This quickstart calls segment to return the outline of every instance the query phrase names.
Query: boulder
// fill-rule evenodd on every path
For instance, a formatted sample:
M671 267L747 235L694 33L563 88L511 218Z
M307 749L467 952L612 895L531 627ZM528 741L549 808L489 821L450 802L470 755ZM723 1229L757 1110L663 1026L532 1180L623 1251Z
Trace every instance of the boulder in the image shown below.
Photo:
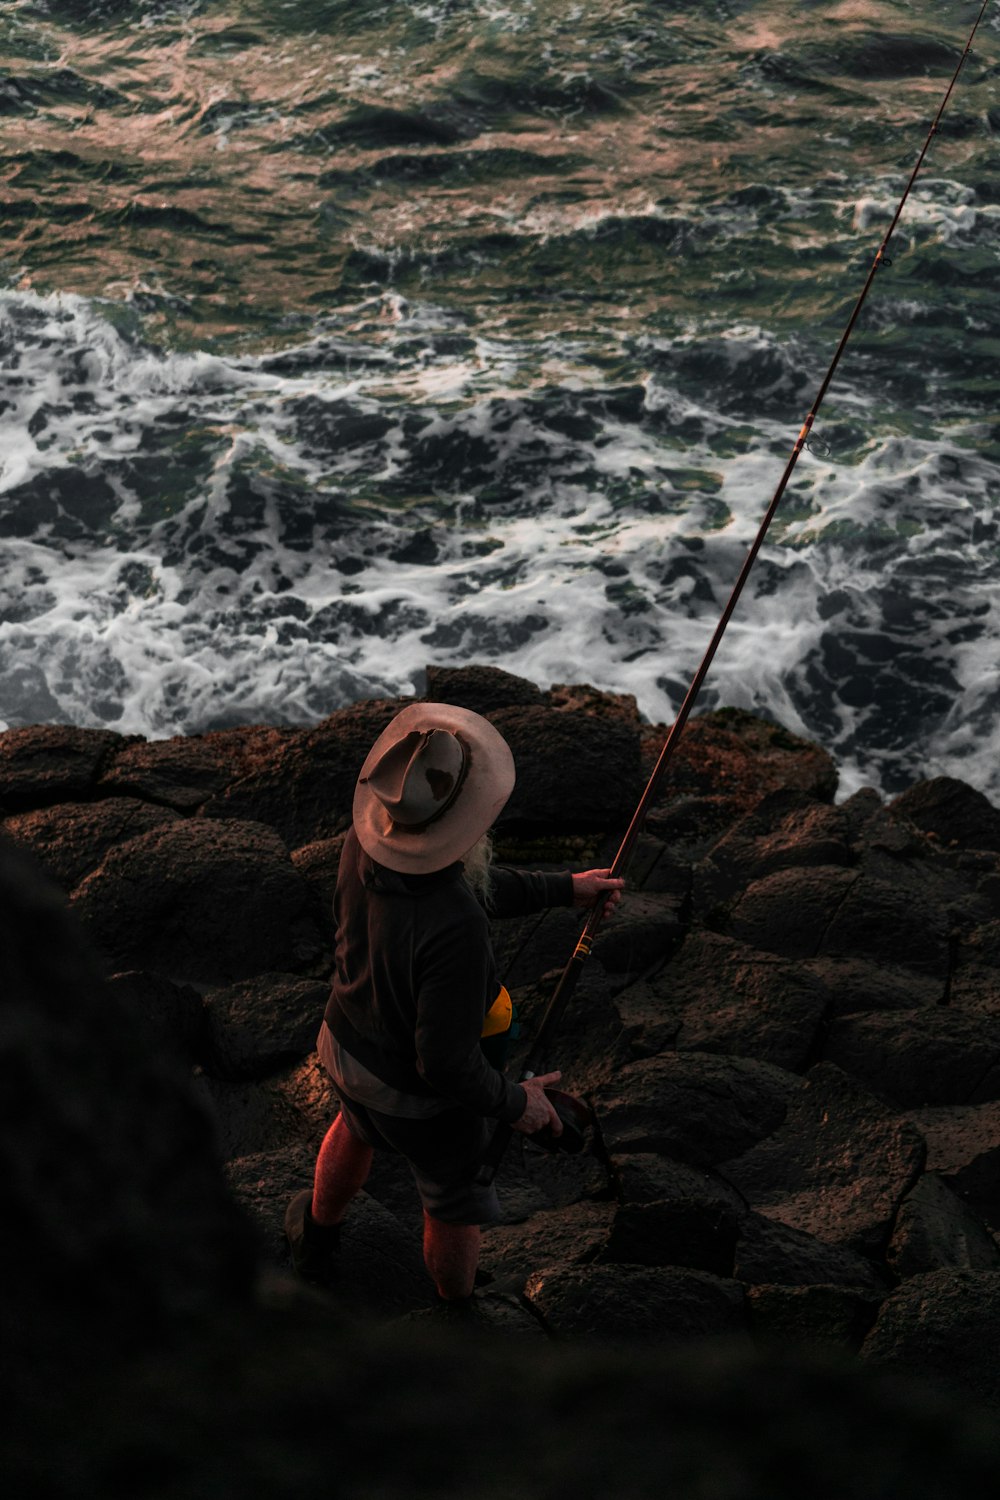
M112 797L105 800L87 803L69 802L12 816L4 820L3 831L14 843L33 854L47 875L69 894L88 875L99 866L108 850L117 844L177 820L178 815L169 809L153 806L131 797Z
M206 1048L206 1033L204 1007L201 993L189 986L176 984L156 972L132 970L111 975L107 982L108 988L119 1004L127 1008L132 1016L142 1017L157 1045L171 1050L186 1061L200 1063Z
M630 983L615 993L611 1002L624 1044L631 1058L643 1058L674 1050L681 1023L681 1008L674 998L667 980L670 972L669 966L667 971L653 979L642 978Z
M995 1229L1000 1227L1000 1101L975 1106L922 1109L910 1112L910 1118L927 1143L927 1170L938 1174Z
M721 1277L732 1277L740 1214L730 1207L677 1197L669 1200L622 1204L616 1210L606 1245L597 1259L601 1262L655 1266L690 1267Z
M784 788L768 794L724 833L694 872L694 903L696 912L707 911L725 902L755 880L784 869L818 865L849 866L855 863L850 842L854 823L842 809L818 801L801 791Z
M787 1115L780 1129L719 1169L757 1211L784 1224L808 1232L824 1242L879 1259L888 1244L898 1205L910 1190L925 1160L924 1143L912 1124L891 1112L862 1086L828 1062L811 1069L803 1086L789 1097Z
M941 1270L912 1277L883 1303L874 1326L860 1349L860 1358L868 1364L905 1372L994 1406L1000 1398L1000 1271Z
M523 1223L497 1225L486 1228L483 1235L481 1265L499 1288L521 1292L530 1274L541 1264L569 1268L586 1265L596 1260L606 1246L616 1208L610 1203L581 1202L555 1210L551 1209L535 1213Z
M451 704L487 716L502 708L542 704L547 700L541 689L532 682L497 667L478 664L458 667L427 666L424 698L430 702Z
M838 1348L856 1353L875 1320L880 1306L880 1297L855 1287L812 1284L808 1285L759 1285L749 1288L747 1307L750 1331L756 1341L779 1344L786 1349L797 1345Z
M500 817L498 826L580 831L624 828L631 817L642 789L638 728L619 718L599 718L540 705L524 705L493 710L488 717L510 746L518 773L514 790Z
M346 834L342 834L333 838L315 841L292 851L291 858L295 867L308 881L313 890L321 922L332 923L332 909L339 868L340 858Z
M888 1266L901 1278L940 1270L959 1269L1000 1271L1000 1248L982 1221L937 1174L924 1174L901 1204L887 1255Z
M726 927L729 934L746 945L792 959L810 959L821 951L833 914L840 908L859 879L858 872L837 865L782 870L752 882L734 903Z
M743 813L771 791L789 789L801 790L820 801L833 802L839 776L833 758L822 748L744 710L724 708L691 717L675 748L658 803L659 807L685 797L724 797ZM667 726L655 725L643 729L644 761L651 771L666 738Z
M206 984L224 984L268 970L290 970L315 962L322 952L321 936L308 913L310 888L291 864L286 848L272 829L260 824L195 819L177 821L111 848L100 866L78 886L72 897L73 908L112 969L152 968L175 980Z
M1000 921L992 920L963 935L956 945L954 968L950 977L948 1002L954 1010L1000 1019Z
M592 950L607 972L614 974L642 971L654 964L664 962L682 942L684 930L677 901L669 895L655 895L626 890L621 903L610 920L604 922L598 931ZM576 925L583 926L579 915Z
M909 1011L919 1007L932 1008L943 1004L946 998L947 976L925 974L897 963L878 962L867 958L854 958L848 955L824 955L814 959L797 961L794 969L801 983L808 983L816 995L822 996L828 1017L851 1015L858 1012Z
M1000 1098L1000 1017L980 1017L938 1007L918 1010L842 1016L832 1021L823 1048L823 1057L862 1081L882 1099L904 1106L976 1104Z
M232 782L251 773L256 763L295 736L295 730L259 726L215 731L204 734L125 744L106 763L98 783L99 791L131 795L184 812L192 812Z
M328 982L278 972L255 975L226 988L210 991L205 998L205 1015L211 1068L219 1077L235 1080L261 1079L312 1053L330 991Z
M708 1167L739 1154L780 1128L790 1102L802 1086L801 1080L767 1064L693 1052L661 1055L637 1061L619 1069L613 1080L596 1091L593 1101L604 1146L610 1153L657 1152L696 1166Z
M93 1373L96 1349L104 1362L153 1346L165 1330L201 1313L248 1304L257 1267L250 1226L227 1192L207 1117L184 1071L165 1050L150 1045L149 1031L101 981L78 924L66 910L64 898L21 853L5 841L0 844L0 1066L4 1082L4 1105L0 1115L0 1149L8 1222L17 1229L0 1240L0 1331L10 1378L0 1380L5 1397L21 1399L41 1379L51 1402L77 1360Z
M96 786L102 766L115 749L128 743L123 737L109 730L85 729L64 725L37 725L0 732L0 810L11 812L42 808L61 801L85 799Z
M753 1285L777 1284L787 1287L817 1285L861 1288L881 1296L885 1296L886 1278L870 1260L855 1251L825 1242L814 1235L760 1213L751 1212L744 1214L740 1224L733 1274L740 1281Z
M223 790L206 798L198 815L214 819L261 822L273 828L291 849L341 834L349 825L358 773L375 740L410 699L380 699L360 703L338 710L313 728L297 731L259 749L250 768Z
M679 1050L713 1052L755 1059L789 1071L800 1071L814 1055L817 1038L825 1014L826 1000L800 966L716 933L693 931L675 957L650 982L651 990L663 996L663 1005L678 1013L675 1045Z
M901 880L891 881L835 865L783 870L752 883L734 906L729 926L732 935L752 946L793 958L809 959L822 954L864 956L876 962L913 968L924 974L946 977L949 967L949 924L934 891L924 892Z
M889 810L894 818L908 822L945 847L965 849L978 849L1000 852L1000 813L980 791L951 777L938 777L914 784L891 803Z
M632 1345L651 1344L661 1348L714 1336L739 1334L745 1330L744 1291L737 1282L691 1269L626 1265L600 1265L581 1267L546 1267L532 1273L525 1286L525 1296L552 1334L562 1340L629 1341Z

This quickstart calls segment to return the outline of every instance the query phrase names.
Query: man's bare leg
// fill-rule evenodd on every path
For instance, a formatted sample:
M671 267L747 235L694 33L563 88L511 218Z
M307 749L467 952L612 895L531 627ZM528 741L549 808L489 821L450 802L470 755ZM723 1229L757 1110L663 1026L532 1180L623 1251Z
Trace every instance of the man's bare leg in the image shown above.
M441 1298L447 1301L468 1298L473 1294L480 1250L480 1226L451 1224L434 1218L425 1212L423 1248L425 1263Z
M351 1133L342 1115L338 1115L325 1136L318 1154L315 1171L311 1213L315 1224L331 1226L341 1222L351 1201L367 1180L373 1157L373 1149Z

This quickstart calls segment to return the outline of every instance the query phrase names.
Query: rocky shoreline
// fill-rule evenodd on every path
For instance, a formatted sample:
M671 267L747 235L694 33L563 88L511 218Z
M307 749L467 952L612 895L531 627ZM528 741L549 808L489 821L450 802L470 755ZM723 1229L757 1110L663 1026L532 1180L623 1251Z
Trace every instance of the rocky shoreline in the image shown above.
M512 1149L498 1183L506 1221L486 1232L480 1337L438 1344L418 1239L419 1207L407 1174L383 1158L346 1224L342 1283L329 1297L307 1293L290 1282L280 1229L285 1201L305 1182L334 1104L313 1050L330 964L329 900L358 764L402 700L355 704L310 729L243 728L161 743L51 725L0 734L8 1096L3 1147L32 1264L6 1247L4 1336L22 1364L10 1398L22 1415L13 1466L25 1481L40 1458L26 1434L52 1415L53 1385L83 1414L95 1389L71 1370L98 1346L108 1392L152 1452L184 1421L190 1381L219 1421L209 1365L245 1350L227 1418L270 1452L281 1440L254 1403L343 1378L348 1353L372 1388L385 1377L398 1400L378 1415L384 1439L415 1421L402 1372L429 1358L478 1433L492 1393L532 1352L551 1405L578 1378L610 1386L603 1447L571 1400L559 1439L618 1453L628 1410L647 1407L654 1388L684 1406L705 1466L733 1403L760 1393L762 1434L795 1410L864 1408L916 1435L935 1414L941 1489L928 1455L908 1472L909 1493L989 1491L1000 1471L993 1435L973 1414L1000 1394L1000 813L974 789L946 778L919 783L887 805L870 789L836 805L836 768L825 752L745 713L723 710L692 721L636 852L621 914L603 928L552 1061L596 1109L594 1141L579 1159ZM663 727L641 724L632 700L583 687L540 689L495 668L429 669L426 696L486 712L513 746L519 783L497 832L499 858L539 868L609 863L663 739ZM495 925L502 968L524 1019L524 1045L580 927L574 912ZM75 1424L64 1417L44 1492L98 1495L121 1451L110 1429L97 1445L91 1487L61 1488ZM627 1443L635 1494L690 1453L678 1433ZM532 1444L494 1459L527 1494L563 1494L519 1467ZM405 1473L386 1470L378 1486L354 1477L342 1494L423 1493ZM503 1483L474 1487L458 1461L429 1493L506 1494ZM786 1493L752 1486L766 1450L743 1435L744 1495ZM163 1427L139 1417L134 1371L157 1389ZM326 1439L303 1435L300 1450L319 1491ZM447 1440L456 1422L447 1404L427 1417L427 1431ZM170 1495L203 1494L182 1464ZM833 1440L820 1423L811 1439L815 1458ZM280 1481L241 1493L286 1494ZM870 1440L859 1423L844 1452Z

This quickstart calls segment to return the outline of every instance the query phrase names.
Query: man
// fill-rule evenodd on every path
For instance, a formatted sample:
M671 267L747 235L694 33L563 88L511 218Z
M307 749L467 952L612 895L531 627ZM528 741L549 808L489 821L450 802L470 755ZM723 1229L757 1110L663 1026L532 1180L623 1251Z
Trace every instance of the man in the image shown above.
M486 835L514 789L514 761L505 740L483 716L448 704L415 704L403 710L376 741L362 767L355 793L352 829L345 840L334 901L336 936L334 979L317 1047L341 1099L341 1109L319 1150L313 1187L294 1196L284 1226L297 1272L319 1282L330 1274L345 1210L367 1178L375 1148L400 1152L410 1164L424 1207L424 1259L441 1301L468 1305L473 1293L482 1225L499 1217L495 1188L475 1181L483 1154L498 1120L529 1136L548 1125L558 1135L563 1126L543 1090L561 1077L557 1071L522 1083L511 1082L487 1060L481 1041L509 1027L512 1007L496 972L487 915L524 915L552 905L617 905L624 882L601 870L558 875L489 868Z

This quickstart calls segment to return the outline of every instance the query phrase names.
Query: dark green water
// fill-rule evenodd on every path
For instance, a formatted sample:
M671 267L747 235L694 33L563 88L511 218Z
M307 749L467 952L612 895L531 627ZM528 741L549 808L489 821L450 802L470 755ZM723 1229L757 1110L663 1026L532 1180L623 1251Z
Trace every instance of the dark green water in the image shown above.
M6 5L0 18L2 156L0 722L64 719L160 735L249 719L304 723L361 694L413 690L427 661L490 660L543 682L585 679L634 693L650 717L669 718L698 660L832 354L962 50L979 6L863 0L739 3L285 3L118 4L39 0ZM827 403L712 674L703 704L741 703L824 741L844 762L846 789L868 779L892 791L920 774L948 771L996 793L997 680L1000 284L1000 5L989 10Z

